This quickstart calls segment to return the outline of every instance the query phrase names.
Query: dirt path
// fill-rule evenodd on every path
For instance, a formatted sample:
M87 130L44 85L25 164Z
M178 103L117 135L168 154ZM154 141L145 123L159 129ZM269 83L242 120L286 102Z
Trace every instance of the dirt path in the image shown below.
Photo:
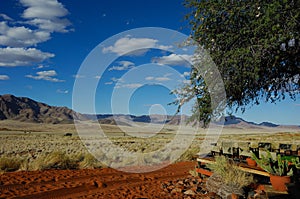
M189 175L189 170L194 168L197 162L182 162L180 163L172 164L162 169L150 173L138 174L121 172L110 168L98 169L72 170L56 170L40 171L7 173L0 175L0 198L30 198L34 199L38 198L42 199L55 198L114 198L119 199L126 198L174 198L174 196L169 195L162 190L162 183L169 180L174 180L186 177Z

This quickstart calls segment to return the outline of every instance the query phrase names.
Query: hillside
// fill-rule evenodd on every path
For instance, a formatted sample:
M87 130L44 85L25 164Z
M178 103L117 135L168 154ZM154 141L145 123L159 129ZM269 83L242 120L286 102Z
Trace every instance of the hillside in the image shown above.
M0 95L0 120L4 120L7 119L25 122L46 123L50 123L54 124L61 123L72 123L75 114L76 119L84 119L83 116L66 107L61 107L51 106L44 103L38 102L26 97L17 97L13 95L7 95Z
M152 123L159 124L163 124L165 123L171 125L178 125L181 123L182 118L184 123L186 120L187 122L188 116L184 115L177 115L173 116L167 115L160 115L156 114L150 115L143 115L139 116L122 114L114 114L116 115L108 114L100 114L94 115L88 114L84 114L85 117L91 120L98 120L100 124L115 124L117 123L121 125L130 125L131 122Z

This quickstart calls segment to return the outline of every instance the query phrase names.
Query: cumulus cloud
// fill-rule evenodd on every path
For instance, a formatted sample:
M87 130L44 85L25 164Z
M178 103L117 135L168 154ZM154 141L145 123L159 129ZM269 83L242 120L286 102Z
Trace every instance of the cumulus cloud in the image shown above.
M0 21L0 66L26 66L45 61L45 60L55 56L51 53L43 52L36 47L38 44L50 40L52 32L68 32L71 24L69 20L66 17L69 13L67 9L61 3L56 0L20 0L20 4L25 8L22 14L21 13L22 20L16 21L4 14L0 13L0 18L4 18L4 21Z
M0 45L14 47L24 47L33 46L39 43L44 42L50 39L50 33L45 31L36 30L32 30L23 26L17 27L9 27L6 22L0 22Z
M158 45L158 40L149 38L132 38L128 36L118 39L112 46L104 47L102 50L103 53L107 53L110 52L115 53L119 55L126 55L124 54L131 55L137 55L135 56L141 55L148 51L151 48L159 48L163 50L167 50L173 47L171 46Z
M5 75L0 75L0 80L9 80L10 79L9 76Z
M43 61L49 58L54 57L54 54L50 53L43 52L35 48L27 48L29 49L23 48L12 48L9 47L5 48L0 48L0 67L8 67L21 66L25 66L29 65L33 63L38 63Z
M115 70L120 71L127 70L132 68L135 67L135 64L129 61L119 61L118 64L120 65L110 67L108 70L111 71Z
M192 55L184 54L170 54L170 55L159 57L154 57L152 60L153 63L164 64L162 65L178 66L182 66L189 67L190 65L189 61L190 62L192 62Z
M13 19L7 15L2 13L0 13L0 17L7 21L12 21Z
M62 82L65 80L61 80L57 78L56 79L57 74L55 70L50 70L46 71L41 71L37 72L35 76L31 75L26 75L26 77L31 78L37 80L44 80L54 82Z
M59 2L56 0L20 0L21 4L26 8L21 16L25 19L29 21L26 22L31 25L37 26L39 29L46 30L50 32L66 32L70 31L66 28L71 24L69 20L65 18L62 18L69 14L68 10Z

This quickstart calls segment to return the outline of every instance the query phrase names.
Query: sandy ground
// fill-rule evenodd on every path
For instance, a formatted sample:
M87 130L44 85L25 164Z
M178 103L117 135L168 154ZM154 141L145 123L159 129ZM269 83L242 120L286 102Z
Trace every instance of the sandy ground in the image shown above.
M196 162L182 162L170 165L160 170L149 173L124 173L110 168L77 170L51 170L43 171L19 172L5 173L0 176L0 198L30 198L34 199L51 198L114 198L118 199L127 198L174 198L174 196L168 194L162 190L162 183L169 180L173 180L189 176L189 170L194 169Z
M163 191L162 184L167 181L185 178L190 175L189 170L194 169L197 162L180 162L150 173L138 174L121 172L110 168L96 169L70 170L24 171L0 174L0 198L30 198L34 199L39 198L114 198L118 199L133 198L184 198L179 195L175 197L167 192ZM264 141L268 141L269 138L275 139L275 133L278 138L290 142L291 140L295 141L300 139L299 129L271 128L231 128L225 127L220 135L227 139L243 139L248 138L252 140L259 138ZM0 135L23 135L25 131L31 131L30 135L41 134L54 134L63 135L63 133L70 132L76 134L76 130L72 124L57 125L41 124L32 124L9 121L0 121ZM116 137L120 130L117 126L109 125L102 126L106 133ZM165 126L162 136L173 136L178 127L174 126ZM200 137L206 134L207 129L199 129L197 133ZM186 128L185 131L189 134L193 129ZM298 132L293 134L287 133L278 133L281 132ZM94 124L86 123L87 128ZM123 127L133 131L130 127ZM138 171L140 168L132 168ZM147 129L143 132L149 133Z

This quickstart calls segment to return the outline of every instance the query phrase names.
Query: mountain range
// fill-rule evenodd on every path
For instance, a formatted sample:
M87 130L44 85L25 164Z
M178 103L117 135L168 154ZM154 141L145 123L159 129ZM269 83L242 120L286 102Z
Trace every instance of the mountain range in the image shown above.
M61 107L51 106L44 103L38 102L26 97L17 97L13 95L5 94L7 95L0 95L0 120L8 119L13 120L24 122L47 123L57 124L58 123L72 123L74 119L85 119L83 115L75 112L67 107Z
M111 124L130 125L130 122L157 123L164 123L172 125L179 125L182 120L187 121L189 116L183 115L168 116L162 115L144 115L140 116L121 114L99 114L95 115L89 114L84 114L78 113L66 107L51 106L41 102L38 102L26 97L17 97L13 95L7 94L5 95L0 95L0 120L6 120L6 119L19 121L23 122L46 123L58 124L59 123L73 123L73 119L80 120L98 120L100 124ZM252 128L273 127L271 128L280 127L284 127L280 125L267 122L263 122L258 124L253 122L248 122L241 118L233 116L226 116L224 125L226 126L242 128Z

